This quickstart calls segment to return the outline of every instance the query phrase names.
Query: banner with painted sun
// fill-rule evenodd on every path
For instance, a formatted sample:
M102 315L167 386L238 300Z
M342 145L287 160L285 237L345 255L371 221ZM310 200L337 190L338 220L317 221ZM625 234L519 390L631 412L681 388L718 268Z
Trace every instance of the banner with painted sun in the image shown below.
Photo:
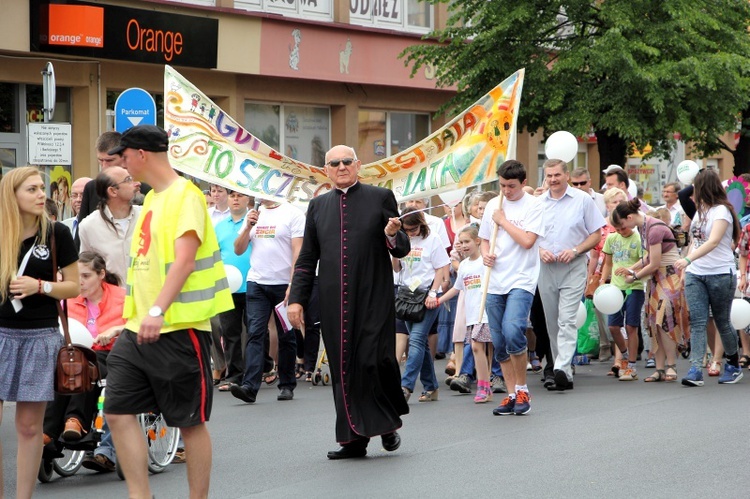
M170 137L169 155L174 168L194 177L263 199L286 201L305 207L308 201L332 188L323 168L303 163L278 152L251 134L196 87L171 67L165 66L165 127ZM358 178L364 183L384 187L393 191L398 201L425 197L497 180L496 170L504 161L515 158L515 141L524 74L521 69L503 81L463 112L423 140L396 154L378 161L362 165Z

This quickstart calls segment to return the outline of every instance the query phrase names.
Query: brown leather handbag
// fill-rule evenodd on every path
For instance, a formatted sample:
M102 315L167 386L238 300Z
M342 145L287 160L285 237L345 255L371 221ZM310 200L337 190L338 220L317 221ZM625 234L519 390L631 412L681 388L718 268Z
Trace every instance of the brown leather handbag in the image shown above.
M64 309L59 300L55 300L64 334L65 345L59 350L57 356L55 382L55 392L64 395L71 395L83 393L90 391L95 387L100 378L96 353L92 350L84 346L72 343L70 336L67 317L67 301ZM51 247L53 271L53 280L56 281L58 271L56 253L56 246L53 226L51 240Z

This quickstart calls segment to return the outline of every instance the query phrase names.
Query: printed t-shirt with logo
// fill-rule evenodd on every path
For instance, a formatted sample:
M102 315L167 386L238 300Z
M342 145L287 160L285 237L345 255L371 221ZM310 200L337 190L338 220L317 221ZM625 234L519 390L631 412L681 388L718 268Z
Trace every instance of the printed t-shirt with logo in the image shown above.
M413 289L419 289L424 290L429 288L434 279L436 270L450 264L450 260L440 239L431 233L425 238L418 236L410 239L411 249L408 255L400 259L402 269L399 282L404 285Z
M467 258L460 263L454 288L464 292L466 326L472 326L478 324L488 324L486 310L483 314L481 322L478 320L480 305L482 294L482 281L486 267L484 266L481 257L474 260Z
M58 327L58 314L54 299L44 294L36 293L21 300L23 307L17 314L10 299L0 303L0 327L19 329L33 329L51 327ZM56 281L56 275L52 273L51 240L52 229L50 229L45 244L41 244L41 239L38 234L22 241L18 257L18 265L20 265L25 255L33 248L23 275L49 282ZM79 260L71 233L68 228L61 223L54 223L54 229L58 267L64 268Z
M733 215L725 205L718 205L710 208L703 217L699 210L690 225L693 241L692 249L697 249L709 239L714 223L720 220L726 221L729 225L722 235L718 246L705 255L695 260L686 268L686 272L696 275L716 275L730 273L734 274L736 270L732 248L733 224Z
M614 232L608 235L603 247L602 252L612 257L612 263L611 284L623 291L634 290L643 290L644 286L643 281L637 280L629 284L625 281L625 277L616 274L615 271L620 268L629 268L641 260L643 252L641 242L641 238L638 232L633 231L631 235L626 237L617 232Z
M283 203L272 209L261 207L258 220L250 233L250 243L252 247L252 252L250 256L250 270L247 276L247 281L265 285L272 285L289 284L291 277L292 255L292 239L304 237L305 216L299 209L287 203Z
M507 231L502 228L498 228L495 247L496 260L491 272L488 293L501 295L508 294L513 289L522 289L531 293L535 293L540 269L540 260L538 247L540 238L545 235L542 203L534 196L524 192L523 197L515 201L503 199L503 210L508 221L525 231L533 233L539 236L533 246L529 249L525 249L514 240ZM498 209L499 203L499 196L490 200L485 209L479 232L479 237L485 240L490 240L494 223L492 219L494 211Z
M160 275L159 246L163 244L175 244L175 240L163 241L158 237L164 233L161 226L176 227L174 234L176 239L190 231L194 231L201 242L205 241L206 215L205 199L199 190L187 189L180 207L166 205L170 190L184 188L181 184L189 181L180 177L163 192L152 191L147 195L133 237L133 248L130 253L133 260L131 264L135 313L126 323L125 329L138 333L142 319L148 316L149 309L153 306L163 286ZM165 323L161 329L161 333L193 328L202 331L210 331L210 320L206 320L192 323L170 324Z

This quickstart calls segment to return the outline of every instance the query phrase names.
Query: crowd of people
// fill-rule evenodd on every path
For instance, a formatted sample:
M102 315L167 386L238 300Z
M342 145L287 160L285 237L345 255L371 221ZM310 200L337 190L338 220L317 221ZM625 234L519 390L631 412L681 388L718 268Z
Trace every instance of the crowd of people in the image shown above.
M16 401L18 497L31 497L43 448L82 440L91 430L99 390L71 397L53 394L55 356L62 343L57 324L56 301L67 300L68 316L82 322L91 335L101 371L107 376L106 422L101 443L85 460L83 466L101 472L113 471L119 459L132 497L150 497L134 414L158 409L183 435L177 461L187 462L189 487L196 497L207 495L211 461L208 421L214 388L251 405L256 402L263 384L277 386L277 401L290 402L299 383L312 382L323 339L332 379L339 449L328 453L329 460L365 456L370 438L380 437L385 450L396 451L402 442L397 430L420 381L419 403L438 402L440 385L433 360L448 357L445 383L453 392L474 393L473 403L489 403L497 393L507 393L491 413L498 416L529 414L532 402L527 372L539 373L545 390L566 391L574 389L576 363L581 363L576 318L582 300L607 283L622 291L622 309L609 316L593 309L599 335L599 350L588 357L612 363L609 374L621 381L639 380L638 359L652 369L643 382L677 382L676 356L689 350L690 368L681 379L683 386L702 386L704 368L722 384L737 383L750 363L750 338L730 325L730 307L736 290L747 291L750 225L743 228L715 171L701 170L690 187L671 182L663 187L664 206L653 208L629 193L629 177L619 165L605 169L602 192L593 187L589 172L551 158L544 165L543 187L529 187L525 166L509 159L498 168L499 193L474 191L439 217L428 213L428 199L408 200L399 212L393 192L358 182L360 163L353 148L338 145L327 152L325 169L334 189L311 201L306 214L294 205L257 199L215 184L203 192L169 166L166 133L157 127L137 126L122 135L108 131L97 140L96 151L101 171L95 179L76 178L70 192L72 215L57 223L56 203L48 202L41 173L33 167L16 168L0 182L0 354L0 401Z

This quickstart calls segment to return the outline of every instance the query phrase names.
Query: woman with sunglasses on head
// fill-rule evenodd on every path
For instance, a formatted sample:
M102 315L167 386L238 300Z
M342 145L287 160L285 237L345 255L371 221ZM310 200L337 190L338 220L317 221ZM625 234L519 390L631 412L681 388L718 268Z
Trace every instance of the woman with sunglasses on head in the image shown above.
M611 214L612 224L619 228L638 229L644 254L640 261L629 267L621 267L616 270L617 275L624 277L626 284L631 284L637 280L646 280L646 314L649 334L652 338L652 349L655 354L656 372L644 379L645 382L677 381L676 366L677 345L685 345L689 336L687 307L682 289L681 276L675 264L680 257L674 237L669 227L659 220L642 213L639 199L619 203Z
M57 304L59 300L75 297L79 291L77 262L78 258L70 231L63 224L50 223L45 212L45 185L39 171L32 167L18 167L4 175L0 184L0 293L0 397L0 422L2 418L3 401L16 402L15 424L18 444L16 463L16 498L28 498L32 495L42 453L42 424L46 403L54 398L54 381L57 353L64 343L59 330ZM3 490L2 463L0 458L0 490ZM64 279L58 283L57 275L60 268ZM53 250L58 268L53 270Z
M428 336L430 329L438 314L437 303L437 291L442 283L448 279L449 258L439 238L431 233L421 212L417 212L412 208L406 208L402 213L402 228L410 239L411 249L408 255L400 259L392 258L393 270L399 273L399 285L407 287L414 291L428 291L424 304L426 308L424 318L419 322L404 321L409 334L409 346L408 357L401 381L404 396L408 400L415 387L417 375L419 375L424 389L419 399L420 402L436 401L438 397L438 383L430 350L428 346Z
M675 263L675 268L685 271L685 294L690 311L691 343L690 363L691 367L686 377L681 380L684 386L703 386L702 364L706 349L706 327L709 305L722 342L727 360L724 371L717 381L721 384L734 384L744 376L739 365L738 337L730 321L730 312L737 280L733 249L739 240L741 232L739 221L717 174L710 170L701 170L693 181L695 202L697 210L691 224L692 245L687 255Z

